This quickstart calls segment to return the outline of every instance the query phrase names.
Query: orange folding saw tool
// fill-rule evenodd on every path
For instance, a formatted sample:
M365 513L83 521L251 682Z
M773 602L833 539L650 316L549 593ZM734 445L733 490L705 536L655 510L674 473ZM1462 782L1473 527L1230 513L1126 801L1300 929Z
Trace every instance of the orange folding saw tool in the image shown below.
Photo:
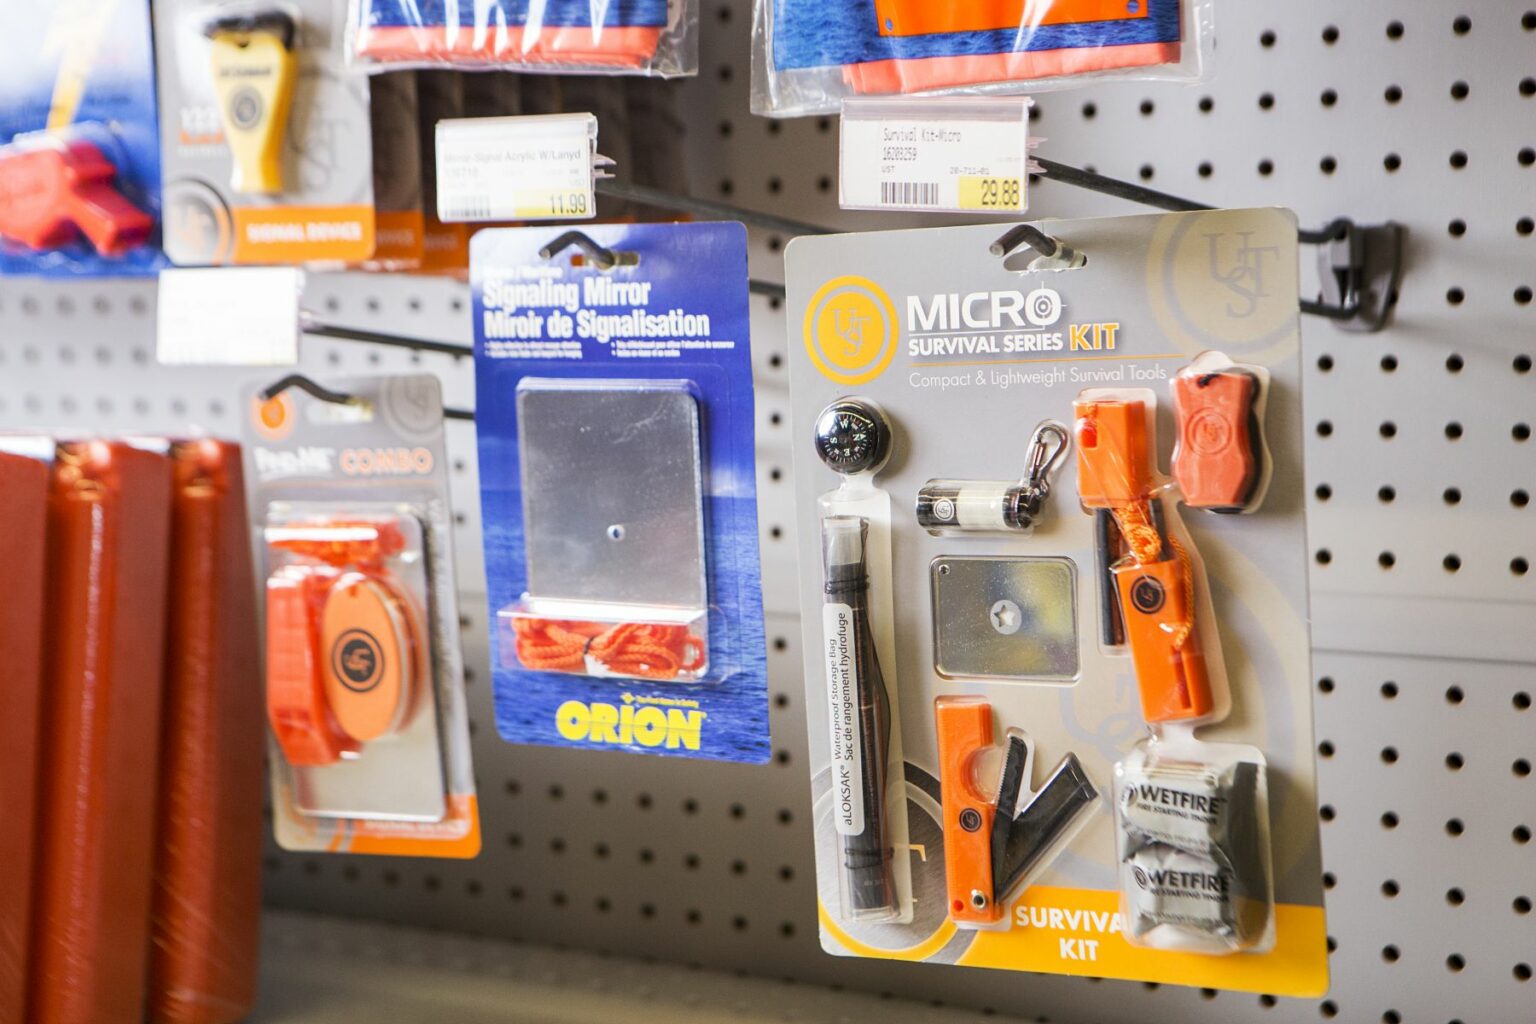
M1151 472L1151 454L1155 449L1145 403L1132 399L1108 398L1076 401L1074 407L1081 503L1095 515L1095 540L1104 578L1101 590L1101 623L1106 646L1130 645L1145 720L1150 723L1197 720L1212 714L1214 701L1196 622L1193 566L1187 550L1167 531L1163 505Z
M1067 753L1040 788L1030 793L1026 786L1033 773L1033 744L1023 733L1013 729L1007 735L1003 767L995 796L984 793L977 784L978 757L995 746L992 707L983 697L949 696L935 700L948 906L949 918L962 927L988 927L1002 921L1008 901L1070 837L1099 796L1075 754Z

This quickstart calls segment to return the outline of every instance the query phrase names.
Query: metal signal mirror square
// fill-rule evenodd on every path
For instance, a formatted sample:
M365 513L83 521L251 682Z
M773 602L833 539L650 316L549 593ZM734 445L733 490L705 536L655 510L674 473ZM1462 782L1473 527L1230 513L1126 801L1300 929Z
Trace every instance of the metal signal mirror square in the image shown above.
M931 562L934 670L941 678L1072 682L1080 671L1075 570L1071 561L1059 557L967 556L939 556Z

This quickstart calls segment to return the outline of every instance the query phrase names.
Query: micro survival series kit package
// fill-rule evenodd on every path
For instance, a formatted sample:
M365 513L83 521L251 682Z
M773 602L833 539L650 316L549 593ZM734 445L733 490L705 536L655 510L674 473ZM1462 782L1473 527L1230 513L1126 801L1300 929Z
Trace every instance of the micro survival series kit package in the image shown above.
M995 256L996 226L798 238L787 251L792 397L804 653L823 945L828 952L1308 996L1327 989L1327 963L1313 759L1300 397L1296 219L1285 210L1239 210L1054 222L1044 227L1067 248L1049 259L1026 247Z
M466 711L440 383L431 375L341 380L252 394L248 416L247 475L254 485L253 521L263 582L267 718L270 725L274 831L284 849L403 856L473 858L480 850L480 830Z
M580 233L545 227L480 231L471 243L480 476L498 730L507 741L760 763L770 756L754 474L754 436L745 231L739 223L595 225Z

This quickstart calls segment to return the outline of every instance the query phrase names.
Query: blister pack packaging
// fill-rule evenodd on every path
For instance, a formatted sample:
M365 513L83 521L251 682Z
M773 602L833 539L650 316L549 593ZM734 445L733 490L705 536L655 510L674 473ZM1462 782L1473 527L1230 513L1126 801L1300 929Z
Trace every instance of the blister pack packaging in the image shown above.
M828 952L1315 997L1328 987L1312 739L1300 389L1296 219L1284 210L1232 210L1048 223L1041 228L1087 260L992 252L1001 226L799 238L787 250L791 389L807 698L822 943Z
M9 6L0 54L5 73L0 79L0 273L54 276L150 276L166 262L160 248L161 173L149 4L144 0L106 0L88 4L65 0L38 0Z
M744 229L736 224L593 226L577 238L550 227L481 231L472 241L478 432L498 728L508 740L762 763L770 755L755 501L754 434Z
M177 265L357 263L374 256L375 228L369 88L366 76L348 71L343 58L343 10L338 0L167 0L154 4L164 173L165 250Z
M1200 79L1213 41L1211 0L994 0L980 3L961 0L877 0L872 4L823 3L816 0L756 0L754 22L752 112L780 116L836 113L843 98L853 96L976 93L1033 93L1109 78L1193 81Z
M298 385L251 399L247 473L254 483L255 521L265 615L266 709L272 737L273 810L278 841L286 849L405 856L473 858L481 845L464 694L440 385L434 376L405 376Z
M450 66L466 70L530 71L539 73L620 74L672 77L693 74L697 69L698 6L696 0L483 0L471 3L438 0L348 0L348 58L370 72L402 67Z

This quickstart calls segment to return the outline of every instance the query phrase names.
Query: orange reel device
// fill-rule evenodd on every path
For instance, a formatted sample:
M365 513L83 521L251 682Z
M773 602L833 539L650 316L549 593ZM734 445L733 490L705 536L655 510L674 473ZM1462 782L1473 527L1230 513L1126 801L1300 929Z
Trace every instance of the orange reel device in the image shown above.
M1096 516L1096 539L1104 572L1101 611L1108 645L1129 644L1135 668L1144 718L1149 723L1203 719L1216 707L1196 626L1193 568L1187 552L1166 530L1162 504L1151 475L1150 454L1154 449L1145 406L1141 401L1114 398L1075 401L1074 405L1081 501Z
M269 529L268 546L300 557L275 571L267 580L267 713L280 747L291 765L314 767L360 756L363 745L396 733L407 721L417 681L425 668L421 639L424 628L412 599L387 571L387 560L404 549L403 535L395 523L337 522L303 527Z

